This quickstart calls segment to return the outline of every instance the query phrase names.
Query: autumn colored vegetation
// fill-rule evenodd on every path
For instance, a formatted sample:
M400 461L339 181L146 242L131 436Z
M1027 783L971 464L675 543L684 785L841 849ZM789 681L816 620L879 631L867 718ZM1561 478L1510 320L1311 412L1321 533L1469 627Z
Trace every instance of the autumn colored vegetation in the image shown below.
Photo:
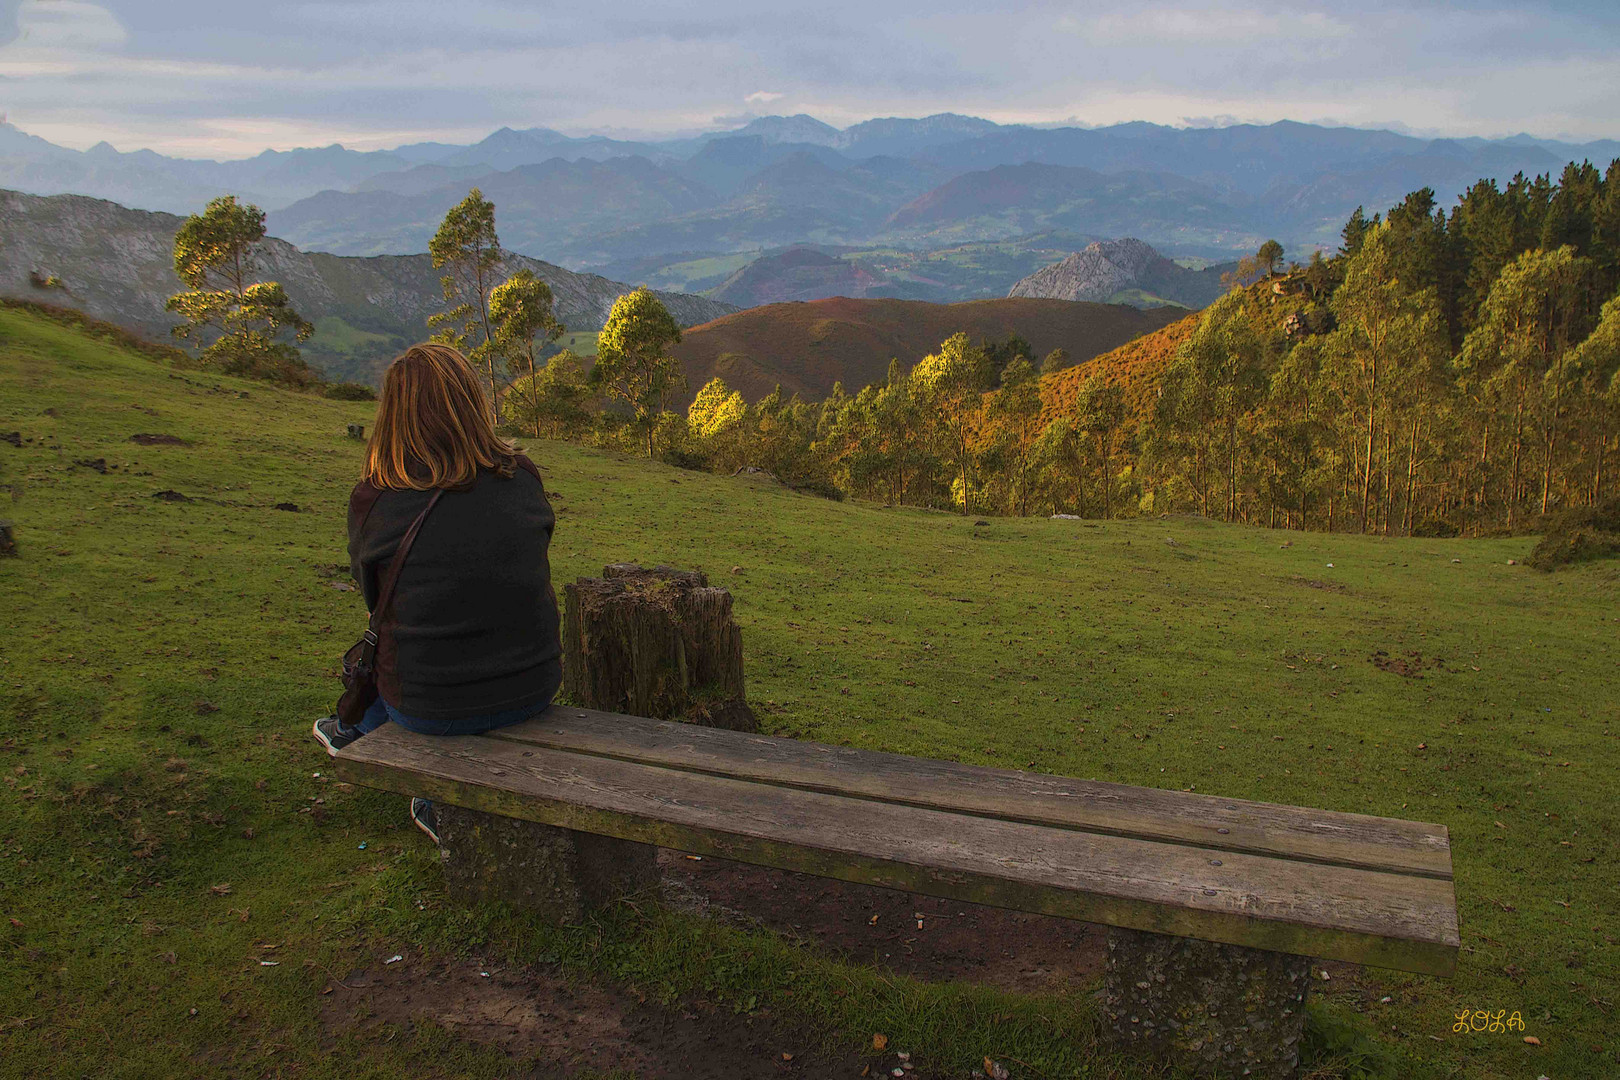
M1185 513L1293 529L1443 536L1537 529L1555 512L1598 505L1613 491L1620 413L1620 160L1604 174L1587 162L1551 176L1475 183L1448 212L1425 187L1382 215L1352 214L1337 252L1282 268L1283 250L1272 240L1244 262L1230 292L1205 310L1092 359L1054 346L1042 359L1022 331L1005 328L1006 304L1025 304L1032 338L1051 345L1056 301L992 301L950 306L913 304L922 323L903 334L843 311L857 300L793 305L793 325L809 320L809 343L791 358L698 350L646 289L619 298L592 361L554 347L562 334L547 287L529 274L504 278L494 207L476 189L447 216L432 245L448 309L430 319L439 339L463 347L488 380L499 419L524 432L631 448L692 469L764 468L797 488L979 514L1096 516ZM186 224L176 242L176 271L191 289L172 301L187 320L179 333L205 345L199 360L237 374L307 374L291 345L309 332L275 283L255 280L253 251L263 235L262 213L223 198ZM693 334L758 336L759 313L744 312ZM1166 314L1122 312L1100 332L1117 340L1131 315L1151 326ZM870 353L888 334L896 356L879 378ZM868 383L859 389L830 380L840 372ZM914 362L924 333L940 345ZM972 325L944 332L957 313Z
M700 389L686 416L663 415L656 444L667 461L729 471L746 464L768 469L787 482L896 503L988 514L1067 514L1102 517L1177 512L1285 528L1415 535L1457 535L1535 528L1552 512L1599 504L1613 489L1620 415L1620 174L1619 161L1603 175L1590 165L1570 166L1556 184L1547 177L1475 184L1448 213L1423 188L1383 215L1353 214L1338 252L1279 270L1277 249L1245 261L1256 274L1204 311L1075 367L1052 355L1039 364L1027 341L1015 334L1000 342L953 335L910 368L896 359L883 381L813 403L777 390L754 403L717 376ZM547 433L614 441L615 416L586 409L587 379L579 375L579 412Z

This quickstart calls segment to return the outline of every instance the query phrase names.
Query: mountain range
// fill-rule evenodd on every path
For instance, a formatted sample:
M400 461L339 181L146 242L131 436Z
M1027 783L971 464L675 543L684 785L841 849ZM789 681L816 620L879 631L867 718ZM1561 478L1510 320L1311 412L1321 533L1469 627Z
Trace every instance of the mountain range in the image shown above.
M76 308L162 341L177 320L165 308L166 298L181 289L173 269L173 237L183 220L175 215L129 209L108 201L78 196L41 197L0 190L0 294ZM305 358L331 378L372 382L391 357L426 336L426 317L446 308L437 271L426 254L359 258L303 251L281 239L267 239L263 246L265 277L282 282L298 311L317 326L314 336L302 347ZM572 330L594 331L601 327L615 299L632 286L594 275L577 273L508 251L505 272L528 268L551 285L558 317ZM682 326L706 322L736 310L732 305L684 293L659 292L660 298Z
M1186 129L1134 122L1099 128L1007 126L946 113L918 119L879 118L839 129L808 116L763 117L735 130L658 142L504 128L473 144L419 143L376 152L333 147L276 151L228 163L177 159L147 151L121 152L104 143L80 153L0 124L0 185L36 194L100 195L142 209L192 213L219 192L232 192L271 211L272 232L305 249L356 255L420 253L444 212L476 184L496 203L502 239L511 250L580 270L636 263L653 276L659 265L809 244L847 249L926 251L969 243L1003 243L1050 231L1100 237L1134 236L1176 255L1230 258L1273 236L1294 254L1337 243L1337 231L1356 205L1380 211L1420 186L1433 186L1443 204L1480 177L1560 171L1566 162L1589 159L1602 166L1620 154L1616 141L1573 144L1520 136L1506 139L1423 139L1391 132L1294 123Z

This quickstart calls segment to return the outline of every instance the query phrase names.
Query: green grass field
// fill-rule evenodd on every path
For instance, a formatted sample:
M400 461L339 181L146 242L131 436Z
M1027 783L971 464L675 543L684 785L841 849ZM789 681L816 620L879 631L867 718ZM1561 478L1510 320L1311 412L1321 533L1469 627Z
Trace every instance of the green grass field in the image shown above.
M561 348L572 350L577 356L595 356L597 348L598 331L570 331L564 333L557 343Z
M342 432L373 409L160 366L32 316L0 310L0 434L20 431L21 447L0 443L1 516L15 520L21 553L0 569L0 1076L512 1076L532 1065L422 1027L387 1040L322 1034L319 994L333 976L393 951L432 951L557 964L567 978L604 980L661 1001L690 996L800 1019L832 1043L855 1047L879 1029L915 1048L919 1068L962 1077L986 1052L1029 1063L1017 1076L1148 1076L1096 1053L1092 999L1022 998L969 986L925 985L833 963L804 948L664 910L612 911L590 927L548 931L506 912L461 913L445 906L434 860L393 798L328 783L307 723L334 699L336 658L361 629L364 608L346 581L342 512L362 448ZM1600 1078L1620 1074L1617 768L1620 764L1620 563L1544 575L1518 566L1531 540L1447 541L1290 534L1190 520L1091 522L997 519L984 528L950 515L837 503L566 445L532 444L559 509L553 570L564 581L622 560L701 568L736 595L752 697L769 732L898 752L1445 823L1453 839L1463 950L1453 981L1365 972L1377 995L1321 983L1312 1029L1355 1054L1314 1050L1319 1076ZM1454 1034L1458 1011L1520 1011L1528 1034ZM185 445L137 445L135 433L177 435Z

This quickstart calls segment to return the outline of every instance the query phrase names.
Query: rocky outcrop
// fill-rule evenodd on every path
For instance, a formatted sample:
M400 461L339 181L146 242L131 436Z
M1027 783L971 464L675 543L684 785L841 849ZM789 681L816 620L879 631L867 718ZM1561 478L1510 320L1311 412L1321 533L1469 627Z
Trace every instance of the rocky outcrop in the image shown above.
M1166 302L1199 309L1217 298L1223 290L1219 267L1196 271L1183 268L1141 240L1124 238L1097 242L1055 264L1043 268L1014 284L1008 296L1105 302L1123 293L1125 302L1137 303Z
M165 309L165 300L180 289L172 264L173 236L184 220L174 215L133 210L105 200L69 195L41 197L0 190L0 294L68 306L163 341L176 320ZM427 254L363 258L304 252L282 240L266 240L264 277L282 282L300 313L317 324L317 333L304 348L305 357L331 377L370 380L403 346L426 336L426 317L445 308L437 272ZM589 274L579 274L526 256L508 254L508 271L529 268L552 287L558 316L571 330L599 330L616 298L631 289L630 285ZM683 326L706 322L738 309L731 305L688 294L660 292L659 297Z

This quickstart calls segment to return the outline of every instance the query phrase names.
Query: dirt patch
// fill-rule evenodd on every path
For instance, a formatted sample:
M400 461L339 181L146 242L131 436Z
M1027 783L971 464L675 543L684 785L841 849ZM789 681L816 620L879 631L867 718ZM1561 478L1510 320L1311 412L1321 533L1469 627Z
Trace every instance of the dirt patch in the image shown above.
M595 985L566 983L550 968L490 969L468 961L433 961L409 957L388 966L381 961L332 982L322 1001L321 1024L328 1039L345 1034L368 1035L387 1025L408 1030L426 1021L461 1038L497 1047L516 1058L533 1060L536 1078L600 1077L619 1069L643 1080L738 1080L744 1078L858 1076L867 1059L859 1055L830 1056L768 1016L741 1016L700 1004L665 1009Z
M297 504L290 502L280 502L274 505L273 509L280 511L291 512L295 513L300 512L300 508Z
M20 431L12 431L10 432L0 432L0 442L4 442L14 447L20 448L22 445L22 437Z
M100 474L104 475L108 472L109 468L117 468L117 465L110 466L104 458L98 458L96 459L75 459L73 464L80 467L92 470Z
M408 1029L426 1022L533 1064L537 1078L598 1077L618 1070L644 1080L748 1080L787 1077L879 1076L900 1065L893 1045L881 1056L862 1051L829 1055L798 1029L763 1012L744 1016L697 1001L666 1009L610 987L565 980L551 967L499 969L464 960L433 960L408 956L392 965L379 961L332 982L321 1003L322 1029L328 1039L350 1033L381 1038L384 1026ZM711 917L773 930L842 959L933 981L966 980L1020 992L1086 992L1103 965L1104 934L1101 927L712 859L660 851L660 865L669 898ZM934 1080L923 1066L906 1075L913 1080Z
M968 981L1023 993L1080 992L1102 970L1105 944L1104 928L1068 920L958 902L710 858L697 859L664 850L659 856L666 886L673 895L711 914L764 926L852 963L876 966L929 981Z
M188 502L193 501L190 497L176 491L170 489L153 493L152 498L168 502Z
M1380 670L1390 672L1406 678L1422 678L1424 669L1446 670L1443 658L1433 657L1426 659L1417 651L1411 651L1401 656L1393 656L1382 650L1378 650L1369 657L1371 663Z
M1347 587L1339 583L1305 578L1301 576L1295 576L1289 579L1292 584L1299 585L1310 588L1340 593L1348 593Z
M175 435L167 434L138 433L130 436L131 441L143 446L166 445L186 445L185 441Z

